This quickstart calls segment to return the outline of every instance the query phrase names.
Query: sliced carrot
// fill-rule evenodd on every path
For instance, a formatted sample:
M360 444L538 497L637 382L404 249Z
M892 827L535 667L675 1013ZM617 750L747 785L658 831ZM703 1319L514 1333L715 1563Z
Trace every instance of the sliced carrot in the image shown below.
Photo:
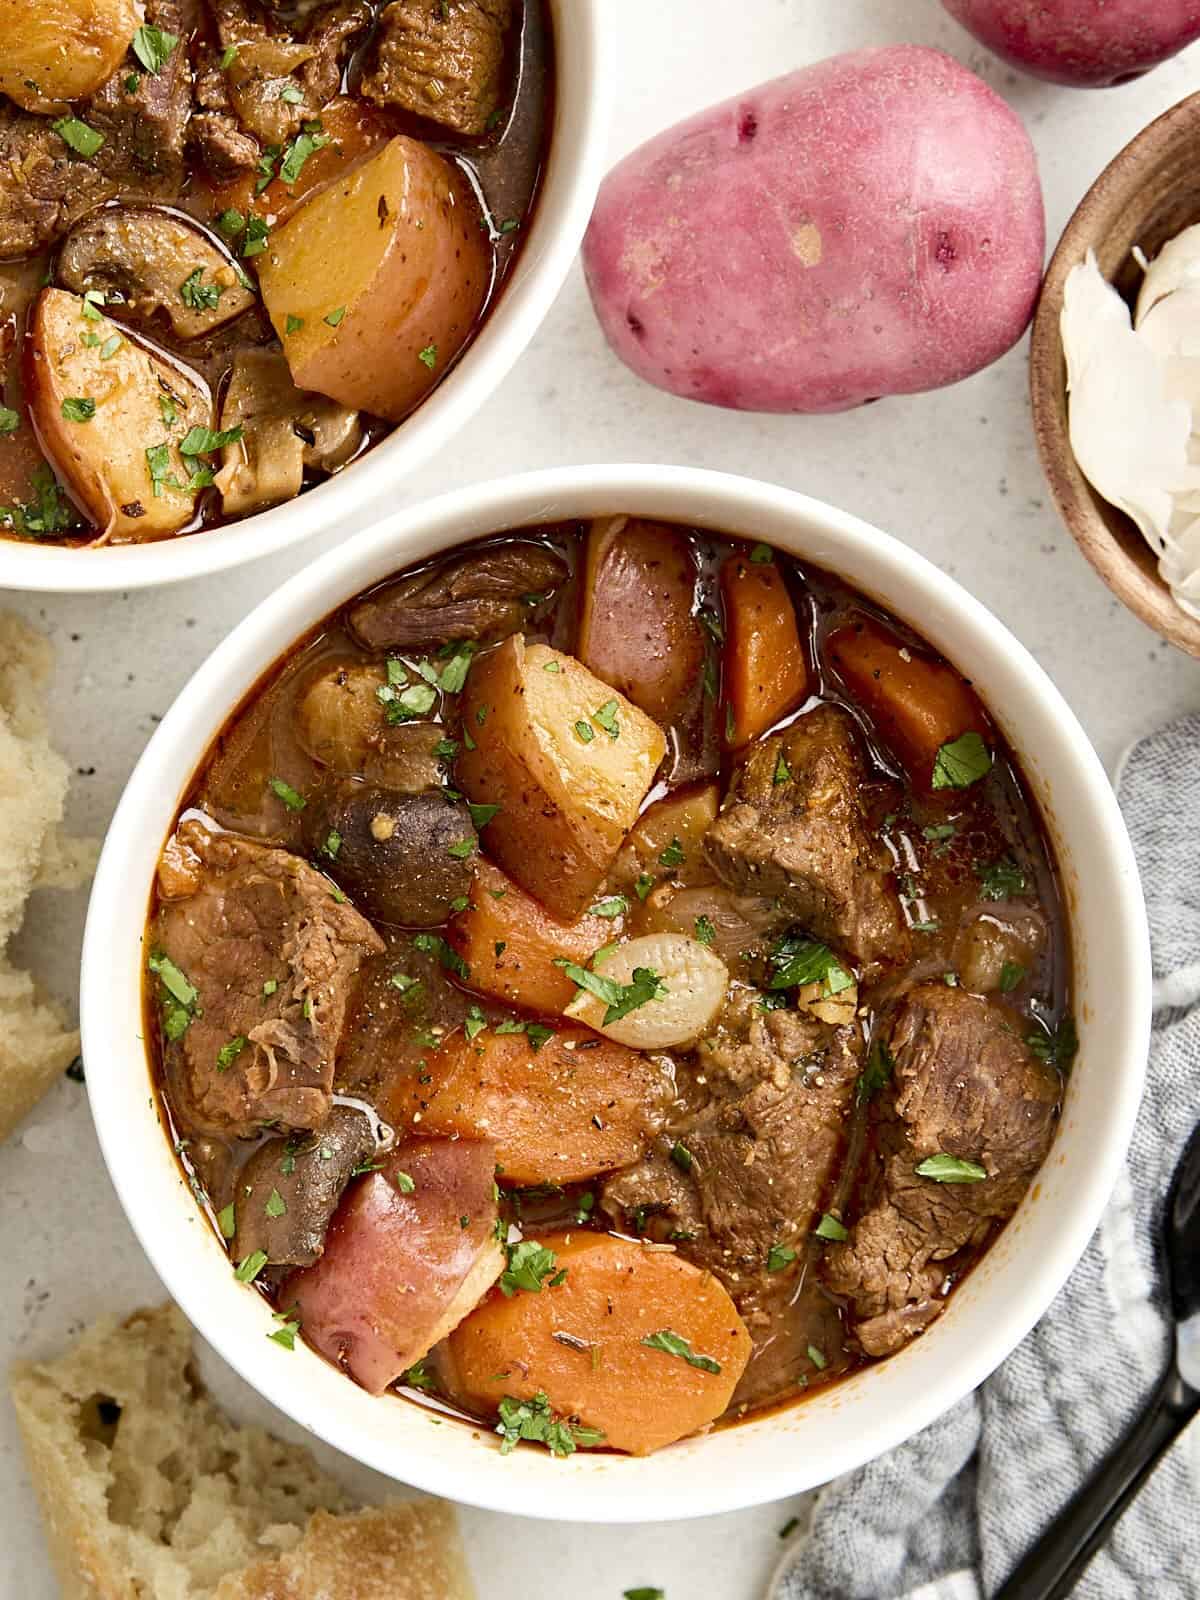
M874 723L883 742L893 751L915 782L930 790L938 750L968 732L976 732L987 741L993 734L985 709L970 686L950 665L921 654L872 618L857 615L851 623L833 633L826 643L827 656L851 694Z
M633 1163L643 1154L648 1139L660 1128L672 1093L667 1074L651 1058L575 1025L525 1024L525 1033L498 1033L491 1026L471 1041L460 1031L424 1061L421 1076L396 1079L381 1110L389 1120L427 1135L493 1141L502 1179L517 1184L565 1184Z
M554 962L562 958L585 966L595 951L611 941L622 925L620 920L588 915L573 925L558 921L496 866L480 858L468 908L452 917L447 938L470 967L470 988L541 1014L560 1014L575 996L575 985Z
M265 187L259 187L264 174L256 171L246 172L222 184L204 177L200 189L212 218L229 211L271 219L272 227L285 221L310 193L334 179L368 153L383 145L397 130L387 115L355 98L342 97L329 103L321 112L319 137L328 136L328 142L310 153L304 160L294 182L287 185L279 175L280 161L275 164L276 174Z
M606 1445L636 1455L646 1455L709 1424L724 1412L752 1352L751 1338L727 1292L714 1277L673 1254L609 1235L581 1231L547 1236L539 1242L555 1252L563 1281L536 1294L520 1290L510 1298L495 1290L454 1332L445 1346L445 1367L453 1392L474 1410L494 1411L505 1396L527 1400L544 1392L554 1414L603 1432Z
M759 562L738 553L724 561L719 575L724 606L725 647L723 661L723 695L725 703L724 741L728 749L741 749L804 700L809 690L808 671L795 612L780 567L772 560Z

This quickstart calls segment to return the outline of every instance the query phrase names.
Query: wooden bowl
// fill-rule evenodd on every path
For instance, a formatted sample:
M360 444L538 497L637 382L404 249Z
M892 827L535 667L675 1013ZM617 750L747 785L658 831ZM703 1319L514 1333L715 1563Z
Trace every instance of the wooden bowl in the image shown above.
M1135 245L1152 258L1173 235L1200 220L1200 93L1190 96L1153 122L1119 153L1088 192L1061 237L1044 282L1034 320L1031 353L1031 395L1035 433L1042 462L1058 510L1084 554L1124 604L1169 643L1200 658L1200 623L1183 612L1158 574L1157 559L1132 520L1103 500L1085 479L1071 449L1068 432L1066 369L1059 332L1065 280L1091 247L1101 271L1132 308L1143 276L1132 254Z

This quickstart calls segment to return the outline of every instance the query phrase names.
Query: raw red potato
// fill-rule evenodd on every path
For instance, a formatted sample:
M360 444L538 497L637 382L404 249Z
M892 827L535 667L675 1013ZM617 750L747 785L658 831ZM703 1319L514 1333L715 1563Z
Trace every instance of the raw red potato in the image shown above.
M730 557L722 564L720 578L724 610L725 644L723 666L723 693L726 709L723 734L727 749L741 749L802 703L808 693L808 673L795 612L783 575L764 545L754 551ZM754 558L766 550L765 560Z
M916 653L882 625L864 616L831 635L826 644L829 658L855 700L867 710L883 738L916 783L931 790L938 751L967 733L976 732L987 743L994 735L984 707L963 678L946 664Z
M310 1343L372 1393L380 1393L440 1341L476 1304L502 1271L506 1258L496 1239L497 1207L494 1192L495 1149L491 1143L416 1139L403 1143L382 1159L381 1168L356 1180L344 1196L327 1233L324 1254L318 1262L291 1275L280 1290L280 1305L293 1308Z
M613 940L622 927L621 916L584 916L572 925L559 922L494 865L480 857L467 909L452 918L446 936L469 967L469 986L475 991L547 1016L562 1013L575 996L575 985L555 962L563 959L586 966L596 950ZM620 902L610 896L604 911L616 911Z
M983 44L1013 65L1036 76L1072 86L1103 87L1122 83L1141 75L1180 51L1200 36L1200 9L1195 0L942 0L947 10Z
M763 85L666 131L627 157L604 181L586 239L583 260L596 313L613 350L640 376L673 394L727 407L776 412L838 412L880 396L916 392L954 382L991 363L1015 343L1028 323L1040 283L1045 242L1043 206L1033 148L1016 114L978 78L940 51L902 44L838 56Z
M457 1139L493 1140L501 1180L518 1184L566 1184L637 1162L662 1122L673 1091L665 1069L647 1056L583 1028L553 1020L549 1024L527 1023L521 1033L497 1033L492 1025L472 1040L459 1031L424 1061L425 1084L410 1077L397 1081L385 1106L385 1114L397 1124L408 1125L418 1113L421 1132Z
M712 1422L725 1410L752 1351L750 1336L730 1297L717 1279L674 1254L615 1237L583 1232L548 1236L540 1242L555 1252L558 1269L567 1272L561 1283L538 1294L493 1295L453 1333L444 1361L451 1389L475 1410L492 1411L506 1395L526 1400L544 1392L554 1413L602 1431L606 1445L636 1455L645 1455Z
M670 525L614 516L592 523L588 534L581 591L584 598L577 645L578 658L595 674L621 692L662 726L670 726L679 718L690 695L699 688L706 647L703 628L695 614L696 565L683 530Z

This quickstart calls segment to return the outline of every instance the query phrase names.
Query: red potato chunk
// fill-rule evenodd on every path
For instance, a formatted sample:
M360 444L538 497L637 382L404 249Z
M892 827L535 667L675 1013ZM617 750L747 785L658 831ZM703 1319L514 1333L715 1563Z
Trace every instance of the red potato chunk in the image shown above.
M450 1332L471 1311L504 1268L505 1256L496 1238L497 1209L494 1187L495 1146L487 1142L416 1139L406 1141L385 1157L379 1171L366 1174L347 1191L330 1225L320 1261L289 1276L281 1290L281 1304L295 1306L306 1338L371 1393L381 1393Z

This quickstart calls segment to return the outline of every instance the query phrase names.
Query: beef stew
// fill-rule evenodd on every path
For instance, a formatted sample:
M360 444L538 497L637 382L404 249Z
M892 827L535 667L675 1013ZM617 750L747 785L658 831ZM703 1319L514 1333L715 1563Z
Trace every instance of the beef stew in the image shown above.
M146 0L144 22L129 0L73 0L55 13L57 48L50 49L35 0L20 0L0 37L0 536L94 546L167 539L274 507L351 464L424 401L468 346L511 275L537 195L553 118L553 44L546 0L331 0L315 5L271 5L262 0ZM76 11L78 40L60 36Z
M235 1271L272 1300L280 1344L302 1338L374 1393L395 1388L561 1454L583 1447L645 1453L705 1426L799 1397L900 1349L932 1324L1016 1208L1048 1152L1074 1047L1069 940L1049 840L1014 755L968 681L908 629L834 576L759 543L625 517L535 528L476 542L390 578L325 620L252 691L196 772L163 855L148 925L147 1026L165 1112L194 1189L227 1243Z

